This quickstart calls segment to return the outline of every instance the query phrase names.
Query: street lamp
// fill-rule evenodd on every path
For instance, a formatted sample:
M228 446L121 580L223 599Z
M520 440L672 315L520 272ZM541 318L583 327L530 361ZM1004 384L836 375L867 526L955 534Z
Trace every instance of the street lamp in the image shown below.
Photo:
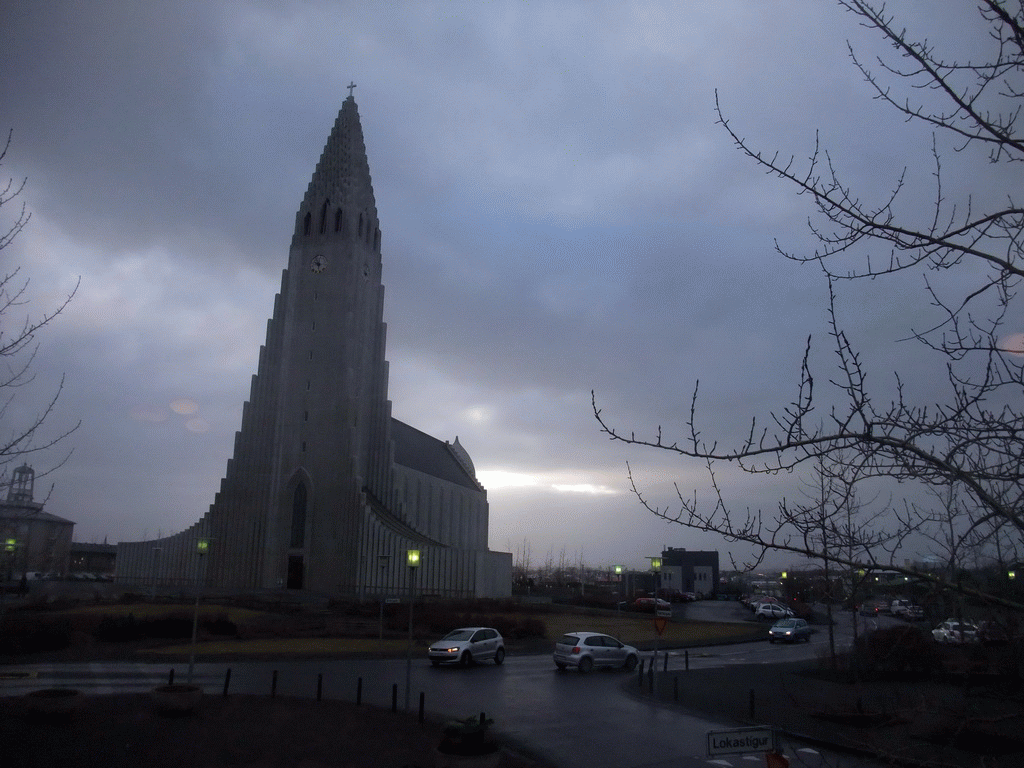
M386 574L389 564L390 556L386 555L378 555L378 562L381 572L380 620L380 649L382 657L383 655L383 639L384 617L384 610L386 595Z
M656 691L656 668L658 656L660 634L657 623L659 610L658 605L659 580L660 570L662 566L662 559L659 557L649 557L651 568L654 573L654 595L655 629L656 631L654 645L654 653L652 661L651 673L652 689Z
M197 570L201 571L198 580L194 610L193 624L191 642L188 672L187 677L187 684L191 685L193 678L198 626L199 608L203 584L205 577L205 567L206 561L204 556L208 553L210 541L209 539L204 538L197 541L197 552L199 556L202 567L197 562Z
M626 600L624 586L621 578L625 567L621 565L614 565L614 572L619 582L622 600L617 601L617 610L621 613L622 603Z
M408 711L410 706L411 668L413 632L413 607L415 592L415 574L421 563L421 555L420 550L411 549L407 551L407 563L410 578L409 595L409 609L406 676L405 687L405 710Z

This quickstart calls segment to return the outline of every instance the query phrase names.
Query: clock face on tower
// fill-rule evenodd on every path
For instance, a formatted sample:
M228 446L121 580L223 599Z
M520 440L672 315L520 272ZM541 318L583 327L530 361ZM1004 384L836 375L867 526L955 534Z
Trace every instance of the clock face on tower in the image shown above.
M322 255L315 255L311 262L311 270L315 273L323 272L327 266L327 259Z

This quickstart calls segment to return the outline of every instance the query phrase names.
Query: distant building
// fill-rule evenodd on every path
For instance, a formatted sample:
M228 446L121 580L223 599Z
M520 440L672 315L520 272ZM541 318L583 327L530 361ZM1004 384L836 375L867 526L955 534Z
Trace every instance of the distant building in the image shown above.
M116 554L117 546L112 544L80 543L72 542L70 547L69 564L69 573L86 573L100 575L113 575L115 571Z
M510 596L512 554L488 551L489 505L468 453L458 441L441 441L393 418L388 393L380 228L358 110L351 94L345 100L296 215L288 260L235 442L221 487L207 513L187 530L167 538L118 544L116 573L118 582L175 585L202 582L223 589L303 589L331 595L376 596L414 593L453 597ZM407 565L407 551L419 550L420 566L415 571ZM200 542L210 542L205 555L197 553Z
M0 565L5 579L18 578L23 573L41 573L62 576L67 573L74 522L43 511L43 504L34 500L34 470L26 464L14 470L6 500L0 502Z
M659 580L660 588L664 590L677 590L681 592L692 592L699 595L710 596L717 593L719 581L719 553L715 551L689 551L684 548L670 547L662 552L662 562Z

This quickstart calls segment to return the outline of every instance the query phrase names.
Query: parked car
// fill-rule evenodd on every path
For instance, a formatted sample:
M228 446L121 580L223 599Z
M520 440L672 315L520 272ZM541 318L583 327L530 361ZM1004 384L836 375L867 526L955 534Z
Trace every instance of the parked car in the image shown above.
M640 597L635 600L633 604L633 610L640 611L653 612L657 610L664 610L671 609L671 604L661 598L647 597Z
M867 616L876 617L882 610L882 606L876 602L865 602L860 605L858 609L858 613L863 616Z
M954 619L949 619L939 624L932 632L933 639L941 643L973 643L978 641L977 627L972 624L964 622L960 622Z
M622 668L628 671L634 670L639 662L639 651L634 647L624 644L612 636L599 633L581 631L565 634L556 641L553 657L556 667L560 670L564 670L568 667L575 667L582 673L590 672L594 667L609 667Z
M468 627L454 630L439 641L432 644L428 650L428 658L434 666L457 663L466 666L483 660L493 660L495 664L501 665L506 655L503 638L496 629L482 627Z
M810 642L811 629L806 620L795 618L786 618L775 623L769 630L769 634L768 638L770 643L778 641L782 641L794 643L800 640Z
M785 606L778 603L761 603L754 612L755 617L759 620L776 619L792 617L793 613L790 609Z
M895 599L890 603L889 610L890 614L896 617L904 616L911 606L912 604L910 600L904 599Z
M916 621L923 620L925 617L924 609L920 606L914 605L910 605L903 615L903 618L909 621Z

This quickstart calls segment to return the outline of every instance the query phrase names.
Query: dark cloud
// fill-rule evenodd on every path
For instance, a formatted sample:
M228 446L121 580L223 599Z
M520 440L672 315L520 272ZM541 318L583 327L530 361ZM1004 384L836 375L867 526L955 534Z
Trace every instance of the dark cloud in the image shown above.
M880 107L848 59L846 39L870 56L885 50L838 7L813 0L783 4L507 3L470 4L33 2L14 0L1 13L0 127L15 129L7 172L25 177L33 224L4 256L24 264L47 300L81 274L80 296L44 340L43 380L68 373L63 415L82 419L72 459L59 475L49 509L76 521L79 538L118 540L176 531L198 518L212 500L229 454L286 257L297 207L350 80L354 80L382 224L392 394L395 415L444 439L459 438L492 481L492 545L503 549L531 539L535 553L578 548L589 562L639 562L659 546L725 546L647 517L627 491L625 460L636 460L660 494L678 478L686 488L706 487L707 479L672 456L628 451L603 439L589 409L591 389L616 425L684 430L694 384L699 380L705 430L735 436L791 399L806 338L814 335L819 364L829 366L823 276L775 255L774 240L796 250L812 247L805 227L809 202L758 170L734 148L714 113L716 90L732 124L760 150L807 158L819 133L852 185L882 196L908 166L915 194L928 189L931 139ZM841 311L880 379L909 358L897 340L928 314L918 282L908 281L881 303L874 291L844 293ZM903 3L893 7L909 24L967 51L986 42L956 20ZM738 505L773 505L777 489L740 476L733 487ZM198 406L192 414L176 413L170 404L185 397ZM515 474L532 477L532 486L502 485Z

